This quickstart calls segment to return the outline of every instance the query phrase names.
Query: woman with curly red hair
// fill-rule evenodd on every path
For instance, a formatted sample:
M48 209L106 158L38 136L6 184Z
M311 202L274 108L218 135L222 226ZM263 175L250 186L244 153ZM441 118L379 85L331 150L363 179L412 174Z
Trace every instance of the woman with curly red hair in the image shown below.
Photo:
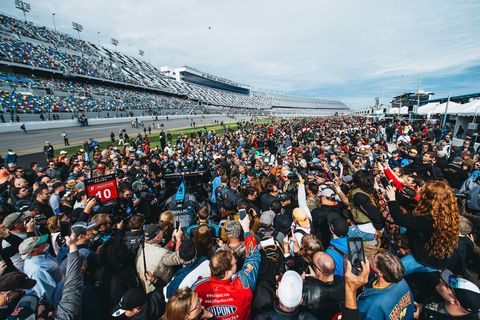
M396 200L394 187L388 187L387 190L388 205L392 216L396 224L407 229L406 235L409 241L409 247L412 253L405 256L401 259L405 268L406 274L421 272L432 272L447 268L451 266L455 263L455 256L454 251L458 244L458 237L460 225L459 221L460 215L456 199L454 193L446 181L433 180L425 184L420 193L420 198L418 204L412 213L402 214L399 205Z

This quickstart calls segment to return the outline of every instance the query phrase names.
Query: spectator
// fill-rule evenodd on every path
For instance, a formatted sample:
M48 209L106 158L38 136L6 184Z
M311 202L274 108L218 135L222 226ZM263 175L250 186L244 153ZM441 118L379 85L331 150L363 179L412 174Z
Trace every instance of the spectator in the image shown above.
M404 317L412 320L414 312L414 305L413 296L406 281L403 279L404 273L404 268L399 259L389 252L382 252L373 256L370 263L371 269L376 277L365 287L363 292L358 298L358 310L361 319L387 319L385 318L398 319Z
M283 276L280 282L277 290L278 304L274 304L272 310L263 312L257 315L254 319L306 319L310 320L317 319L310 312L303 310L299 312L299 308L302 302L302 292L303 282L301 277L296 271L288 270Z
M255 240L249 229L250 218L247 214L244 219L240 220L240 223L245 235L246 259L241 270L237 272L237 264L236 259L232 252L227 250L218 251L212 258L210 263L211 277L206 278L195 283L192 288L196 291L201 299L203 306L213 313L214 317L232 317L237 316L243 320L249 317L253 293L257 280L260 262L260 253Z
M49 246L47 242L48 238L48 234L39 237L36 236L25 239L19 246L19 253L25 261L23 270L28 277L35 280L37 282L33 289L37 295L47 303L53 306L53 296L57 282L60 281L60 273L59 266L53 257L47 252Z
M312 314L321 315L326 319L330 319L341 310L345 296L344 280L339 276L334 275L335 267L335 263L332 257L323 252L319 251L313 257L313 271L303 284L303 304Z
M391 214L397 224L407 228L407 234L412 253L402 258L402 262L405 267L405 272L407 275L415 272L433 272L451 266L455 263L454 249L457 247L459 230L459 212L457 203L453 192L446 182L440 181L432 181L427 183L420 193L420 200L414 212L406 215L402 214L395 195L395 191L393 187L388 187L387 190L388 203Z

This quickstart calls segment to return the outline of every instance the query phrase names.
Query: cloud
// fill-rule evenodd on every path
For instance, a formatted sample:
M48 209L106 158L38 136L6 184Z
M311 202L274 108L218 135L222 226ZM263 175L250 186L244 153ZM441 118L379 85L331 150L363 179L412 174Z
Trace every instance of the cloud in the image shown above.
M96 43L99 30L102 44L111 47L109 38L114 37L120 41L119 50L138 56L138 48L146 51L146 58L158 66L179 66L187 64L210 73L251 85L256 88L264 88L278 91L348 99L358 97L358 101L370 99L380 95L383 87L385 97L396 94L403 88L417 88L422 77L426 85L448 92L448 74L452 74L451 81L458 80L455 75L467 72L480 63L479 45L475 40L480 32L480 4L479 0L449 1L445 0L403 1L386 0L354 1L341 0L337 1L315 0L290 1L284 0L177 0L173 1L157 0L84 0L80 1L38 0L33 3L29 20L52 27L52 12L56 13L57 30L72 34L71 20L84 25L82 37ZM2 10L18 17L13 3ZM475 78L471 86L464 86L464 90L474 90Z

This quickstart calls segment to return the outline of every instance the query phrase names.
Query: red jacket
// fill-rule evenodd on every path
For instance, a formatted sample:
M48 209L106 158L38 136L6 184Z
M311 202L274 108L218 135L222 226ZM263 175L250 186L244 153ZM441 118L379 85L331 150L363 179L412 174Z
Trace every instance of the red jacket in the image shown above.
M196 282L192 287L203 301L202 305L215 315L216 319L232 320L236 319L241 320L245 320L249 318L253 294L258 275L261 257L255 238L249 233L245 233L246 258L241 270L234 275L231 279L221 280L214 277L207 277Z
M400 181L398 179L394 174L392 170L388 167L384 170L386 178L390 181L392 181L395 188L399 191L400 191L404 188L404 184ZM414 189L416 193L415 200L419 201L419 191L418 187Z

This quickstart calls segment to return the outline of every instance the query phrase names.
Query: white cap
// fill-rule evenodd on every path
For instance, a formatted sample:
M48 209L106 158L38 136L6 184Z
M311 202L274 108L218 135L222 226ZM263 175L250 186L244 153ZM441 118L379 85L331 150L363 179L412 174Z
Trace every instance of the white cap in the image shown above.
M302 299L303 281L300 275L296 271L290 270L285 272L282 278L278 287L278 297L280 301L285 307L292 308L297 307L300 303Z

